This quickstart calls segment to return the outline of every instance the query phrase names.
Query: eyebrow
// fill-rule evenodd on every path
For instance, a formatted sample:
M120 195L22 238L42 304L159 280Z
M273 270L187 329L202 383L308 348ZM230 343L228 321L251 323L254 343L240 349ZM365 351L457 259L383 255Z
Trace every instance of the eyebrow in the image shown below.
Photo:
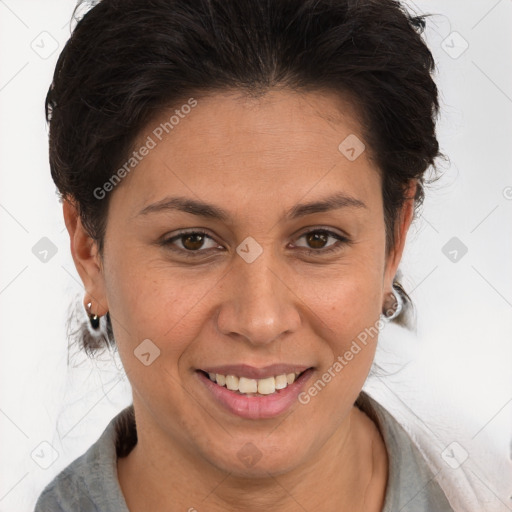
M215 219L226 222L230 219L230 213L218 206L201 201L183 197L168 197L147 206L140 211L136 216L146 215L152 213L167 211L179 211L206 218ZM287 220L293 220L311 214L325 212L332 210L350 207L351 208L367 208L366 204L362 201L354 197L341 193L337 193L315 201L307 203L298 204L291 208L283 217Z

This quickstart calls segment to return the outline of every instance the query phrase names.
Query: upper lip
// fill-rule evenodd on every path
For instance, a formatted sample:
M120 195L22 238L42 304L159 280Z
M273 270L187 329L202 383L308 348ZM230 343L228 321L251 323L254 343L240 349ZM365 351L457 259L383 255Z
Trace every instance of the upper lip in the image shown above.
M312 367L311 366L277 363L265 367L259 368L244 364L226 365L207 367L201 368L204 372L225 375L234 375L239 377L243 377L255 379L261 379L275 376L283 374L296 373L300 373Z

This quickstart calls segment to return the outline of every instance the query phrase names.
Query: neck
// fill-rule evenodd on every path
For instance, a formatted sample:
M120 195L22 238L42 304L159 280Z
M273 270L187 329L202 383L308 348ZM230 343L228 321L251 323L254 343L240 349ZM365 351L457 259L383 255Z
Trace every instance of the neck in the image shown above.
M255 477L236 476L222 471L201 457L195 457L179 443L169 445L169 441L163 433L146 430L140 426L148 423L137 416L138 442L128 456L118 460L118 474L120 483L130 511L139 512L150 509L156 512L180 510L219 512L233 512L241 510L249 512L261 512L271 510L282 512L319 509L325 512L347 510L381 511L384 500L387 477L387 456L384 444L374 423L362 412L354 406L348 416L312 459L285 473L273 474L266 472Z

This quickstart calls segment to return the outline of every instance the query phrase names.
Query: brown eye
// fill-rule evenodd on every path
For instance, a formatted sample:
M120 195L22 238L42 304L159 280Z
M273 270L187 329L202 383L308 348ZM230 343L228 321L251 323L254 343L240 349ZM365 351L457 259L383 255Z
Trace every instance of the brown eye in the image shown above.
M196 250L200 249L204 242L205 238L203 234L199 233L193 233L191 234L181 235L182 244L186 249L191 250Z
M210 253L214 248L218 247L213 238L203 231L199 231L195 231L183 232L162 241L161 245L175 251L187 256L192 256ZM210 246L205 246L209 240Z
M298 240L303 239L305 240L306 245L295 244L303 254L310 256L320 256L333 253L342 250L344 246L351 242L348 238L337 233L326 229L315 229L301 235ZM329 243L329 239L334 239L334 243Z
M309 245L313 248L318 249L322 249L327 242L330 237L325 231L313 231L306 234L306 239Z

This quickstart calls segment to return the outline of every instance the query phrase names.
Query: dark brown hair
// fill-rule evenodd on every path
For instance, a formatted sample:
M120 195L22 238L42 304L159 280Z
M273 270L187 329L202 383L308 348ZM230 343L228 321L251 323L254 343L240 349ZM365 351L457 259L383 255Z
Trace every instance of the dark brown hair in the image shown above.
M438 111L438 91L431 75L435 66L432 55L421 36L426 16L412 15L396 0L101 0L79 20L57 62L54 77L46 98L46 114L50 127L50 163L52 176L63 199L72 200L77 207L83 224L102 252L109 198L98 199L93 191L107 182L130 154L135 139L153 117L164 109L175 107L188 97L231 89L258 96L273 87L284 86L299 91L331 90L351 99L361 114L365 143L381 174L386 230L387 251L394 245L397 215L406 198L405 190L411 180L417 180L416 209L423 203L425 174L440 154L435 128ZM110 320L107 315L107 340L114 344ZM409 304L407 293L400 291ZM83 344L91 347L90 340Z

